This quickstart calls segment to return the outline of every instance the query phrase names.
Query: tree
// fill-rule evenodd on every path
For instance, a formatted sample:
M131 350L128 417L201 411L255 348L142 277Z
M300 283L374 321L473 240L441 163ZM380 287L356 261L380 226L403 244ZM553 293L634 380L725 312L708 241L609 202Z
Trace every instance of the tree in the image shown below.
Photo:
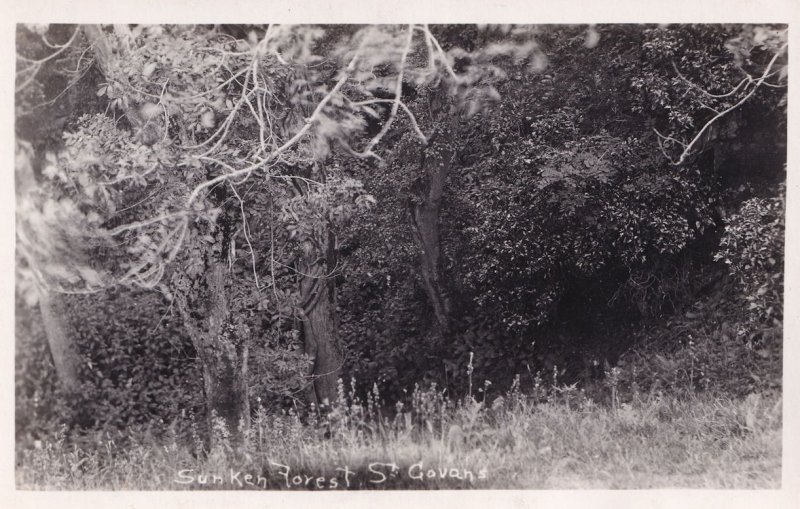
M30 283L30 287L21 289L30 304L38 304L54 365L64 388L69 392L75 392L79 386L79 371L81 360L68 328L64 322L64 313L58 293L51 293L42 278L43 266L49 262L44 256L42 250L35 250L33 246L24 241L31 235L31 228L43 226L36 221L36 206L32 203L36 190L36 182L32 167L32 149L29 144L18 142L16 148L16 193L18 197L17 220L17 231L22 240L20 244L23 264L18 263L18 270L28 271L29 277L22 280Z
M391 170L369 169L364 184L383 206L359 221L359 230L349 241L352 268L348 273L344 322L348 336L371 339L350 345L366 358L354 366L359 378L374 379L385 371L401 386L418 380L422 369L431 379L444 383L459 379L470 352L475 352L477 372L496 382L521 371L562 363L564 356L588 357L579 348L595 348L612 359L626 344L581 345L583 338L593 341L639 315L645 318L676 312L691 289L677 279L688 264L707 263L721 225L719 209L726 206L730 160L738 144L774 132L761 150L773 152L780 139L782 81L777 80L785 58L778 32L770 28L750 63L738 59L735 40L752 40L757 27L696 25L663 27L617 26L579 27L555 26L540 30L535 39L549 65L538 73L525 73L536 60L495 56L491 62L502 71L491 82L501 99L470 117L465 107L446 143L456 156L448 167L436 219L439 259L437 280L446 282L451 338L436 348L423 347L418 340L440 322L434 307L420 307L418 287L432 300L422 278L395 267L419 266L415 231L405 207L425 203L432 180L420 167L420 146L414 142L412 125L399 130L405 137L391 144ZM744 71L760 77L772 61L773 80L738 106L741 115L716 117L704 104L720 111L738 103L753 90L742 83L737 95L719 99L730 104L710 104L698 87L707 87L711 94L725 93L741 82ZM695 144L677 168L661 151L654 128L678 139L692 140L701 128L715 136ZM426 133L431 93L408 86L406 100ZM486 32L461 29L449 44L468 48L489 46ZM672 62L691 62L679 77ZM455 62L456 67L470 64L470 58ZM768 120L756 126L754 120L767 115ZM444 46L449 40L437 32Z
M23 140L28 137L40 144L47 144L57 126L63 126L63 112L56 108L45 108L48 85L62 86L65 81L63 74L50 72L50 64L64 58L79 35L77 30L65 30L56 26L47 37L48 27L36 25L18 35L18 46L28 49L27 56L19 56L16 111L18 136L16 147L15 174L17 205L18 291L28 303L39 307L53 360L62 385L69 392L77 391L79 381L78 372L82 363L72 336L64 318L63 292L53 290L53 286L60 287L59 281L80 279L81 275L73 269L75 264L81 265L85 252L84 247L79 245L80 230L75 228L61 236L62 225L80 226L72 222L79 216L72 203L67 200L57 203L46 200L52 189L40 185L41 167L50 162L37 153L37 147ZM62 93L64 106L68 109L75 99L75 93ZM32 121L35 112L40 114L39 122ZM86 72L79 64L75 72ZM61 286L60 290L72 290Z
M531 355L531 340L578 306L599 312L621 289L657 272L715 226L716 184L703 159L703 149L723 143L719 128L737 131L734 111L764 107L757 102L779 86L786 46L780 31L750 29L723 59L714 54L733 36L731 27L646 28L636 27L513 27L343 26L118 26L59 27L62 42L54 45L49 27L20 28L23 39L40 41L35 52L19 59L19 105L42 90L48 65L71 71L68 87L91 91L95 102L79 105L62 125L63 139L28 157L37 181L36 196L25 213L24 246L48 292L91 292L115 284L159 290L181 318L202 364L208 417L216 415L233 431L248 423L253 370L268 377L272 364L288 376L280 389L290 396L303 392L317 406L333 399L342 362L339 305L346 298L345 340L364 364L368 349L413 364L413 352L433 358L446 352L449 373L471 350L482 347L501 372L512 373L514 360L498 353L514 345L521 363ZM682 58L701 63L690 71L671 64ZM62 90L46 90L44 101L58 103ZM401 342L379 330L390 321ZM276 361L278 350L291 352L292 361ZM739 77L746 68L757 78ZM730 95L721 90L738 81Z
M463 78L453 72L451 61L427 26L348 28L327 34L317 27L246 27L246 41L225 33L224 27L82 26L60 50L80 62L89 51L101 75L96 94L108 100L106 114L81 116L64 135L64 148L51 154L44 172L55 196L41 207L69 210L82 231L83 256L70 258L48 272L56 291L91 291L118 283L156 289L174 301L203 365L208 414L222 418L233 431L250 419L247 379L248 352L262 323L258 312L269 312L269 325L279 327L286 319L302 325L306 352L312 356L313 399L320 403L333 398L339 361L332 276L336 261L335 227L374 202L342 168L328 165L337 152L360 158L382 159L374 152L402 110L422 140L428 141L398 92L388 99L380 96L388 83L400 92L406 78L423 85L443 82L449 91L463 98L481 76L476 71ZM358 139L369 118L378 118L383 125L371 139ZM38 61L19 72L29 78L19 86L23 94L41 68ZM298 275L294 288L280 288L292 274L278 275L278 266ZM413 52L426 56L425 65L412 66L407 57ZM65 265L72 269L66 283L57 277ZM378 104L391 105L385 118L375 109ZM237 257L236 245L246 245L248 256ZM269 231L252 232L252 225L266 223ZM45 245L40 238L30 238L31 245ZM261 276L268 265L269 279Z

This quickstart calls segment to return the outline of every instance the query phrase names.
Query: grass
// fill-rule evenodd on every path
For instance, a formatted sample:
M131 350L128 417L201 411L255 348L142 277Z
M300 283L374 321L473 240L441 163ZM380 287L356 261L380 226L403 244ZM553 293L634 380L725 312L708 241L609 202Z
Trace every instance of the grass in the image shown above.
M781 395L764 393L736 399L691 393L678 398L656 394L646 398L635 395L629 402L608 406L598 404L577 391L551 391L544 400L533 403L515 388L489 405L470 398L452 402L434 388L414 391L407 408L399 404L393 417L380 415L377 390L364 401L340 393L340 403L325 417L304 422L294 415L269 415L259 408L241 446L231 448L225 427L215 426L213 448L206 453L186 423L174 423L157 434L150 430L69 438L63 430L46 440L18 443L16 481L19 489L122 490L244 489L458 489L520 488L525 489L575 488L779 488L781 475Z

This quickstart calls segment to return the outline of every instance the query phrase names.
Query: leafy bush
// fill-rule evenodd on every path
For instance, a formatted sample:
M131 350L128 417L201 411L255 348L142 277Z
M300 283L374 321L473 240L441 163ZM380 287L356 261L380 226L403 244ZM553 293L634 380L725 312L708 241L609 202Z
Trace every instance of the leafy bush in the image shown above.
M723 144L723 140L763 135L764 127L755 127L755 111L774 111L782 92L768 91L758 107L720 125L719 136L709 141L704 154L677 168L661 153L653 127L683 139L709 119L709 111L697 102L705 98L699 86L721 95L741 80L741 65L759 67L766 53L760 48L749 61L740 61L726 43L743 32L741 26L687 25L664 27L599 26L600 44L588 51L579 27L553 27L538 36L550 63L543 72L523 79L519 68L509 65L497 86L501 98L494 108L460 121L452 140L459 156L448 178L440 212L441 277L452 306L456 332L441 345L432 333L432 314L415 267L418 251L413 242L407 210L419 162L408 154L419 150L400 137L387 164L361 173L366 187L379 204L345 240L348 262L342 291L342 326L351 354L347 359L359 379L386 378L406 387L422 376L452 386L471 351L475 353L477 375L496 381L528 369L564 367L582 354L578 338L599 354L614 359L628 344L613 331L641 319L664 319L690 306L712 268L721 223L719 213L729 182L717 153L728 153L733 160L748 150ZM750 173L747 181L766 180L766 175Z
M122 428L136 423L169 422L188 412L196 412L201 407L203 391L199 370L194 358L194 351L178 323L168 317L169 309L158 295L151 292L133 292L119 290L96 295L66 296L69 326L85 361L80 368L81 389L69 399L58 389L44 334L35 310L17 307L22 327L17 329L17 419L18 431L37 433L36 427L51 428L57 421L93 428Z
M727 264L732 275L736 277L746 298L751 320L756 323L765 323L771 325L780 324L783 316L783 273L785 221L785 183L779 187L778 196L767 198L752 198L744 202L738 212L726 219L725 231L720 243L720 249L714 258Z
M15 429L18 441L26 435L35 436L51 434L58 429L67 410L61 392L41 321L35 318L39 310L24 305L18 300L15 316L16 343L15 348Z

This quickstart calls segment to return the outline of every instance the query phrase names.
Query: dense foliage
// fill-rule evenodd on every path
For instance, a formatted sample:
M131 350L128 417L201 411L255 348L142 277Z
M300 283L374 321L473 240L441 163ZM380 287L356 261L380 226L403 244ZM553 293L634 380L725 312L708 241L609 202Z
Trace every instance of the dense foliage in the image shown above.
M66 311L70 325L79 335L81 351L86 360L80 372L82 381L79 392L73 393L65 392L57 381L40 322L33 310L23 306L17 307L17 334L29 338L16 349L16 410L18 433L23 431L38 437L59 428L62 422L74 422L89 428L122 429L131 425L158 425L162 422L169 422L182 415L188 416L202 412L202 390L195 353L179 322L168 316L168 307L156 293L116 289L94 295L71 296L67 301Z
M741 284L741 288L750 303L748 309L754 322L764 322L768 325L780 325L783 317L782 305L783 287L782 271L779 267L783 260L785 220L785 189L780 187L778 196L769 198L752 198L745 201L739 211L726 220L725 232L720 242L720 251L714 256L729 266L731 272Z
M321 403L331 392L330 375L352 376L368 391L377 383L388 401L400 400L421 380L462 395L474 378L505 389L520 372L527 391L542 381L607 379L616 365L631 369L619 381L655 390L684 381L693 387L730 390L734 378L753 388L779 385L784 214L786 34L784 27L711 25L647 26L450 27L154 26L115 27L21 26L18 31L17 176L33 175L18 204L18 317L28 317L18 329L18 431L30 430L44 399L61 401L44 346L52 329L38 327L34 305L48 292L93 293L68 297L69 329L83 358L81 399L72 402L73 420L89 426L121 427L131 423L221 411L231 424L254 408ZM234 408L220 404L226 387L244 394ZM657 336L657 352L641 347ZM653 375L637 382L636 367Z
M674 139L695 131L710 117L708 107L723 108L732 98L703 98L735 87L742 75L739 49L750 28L694 26L651 28L603 27L601 41L593 41L578 27L560 27L541 33L538 39L549 64L543 72L526 78L520 67L508 64L506 76L496 84L502 99L494 107L462 121L450 142L457 146L459 168L449 174L442 209L442 269L458 326L458 339L441 344L434 336L420 342L418 336L430 334L432 321L417 274L408 270L416 255L406 201L415 199L413 166L409 175L411 147L400 140L393 166L364 171L365 185L382 206L360 220L352 241L355 257L344 288L344 326L364 360L353 365L358 378L398 380L401 387L418 378L420 368L440 383L463 381L462 370L472 352L481 377L508 383L515 372L569 365L571 376L579 376L593 360L613 359L633 342L616 337L614 331L638 318L653 319L684 311L700 289L693 276L712 262L726 213L748 194L736 188L743 181L783 194L774 184L780 180L782 94L772 89L759 96L760 103L717 124L702 153L678 168L660 151L655 126ZM762 160L777 160L777 167L742 168L737 155L748 150L765 155ZM776 265L753 270L781 277ZM480 45L481 32L460 35ZM762 131L773 140L764 145Z

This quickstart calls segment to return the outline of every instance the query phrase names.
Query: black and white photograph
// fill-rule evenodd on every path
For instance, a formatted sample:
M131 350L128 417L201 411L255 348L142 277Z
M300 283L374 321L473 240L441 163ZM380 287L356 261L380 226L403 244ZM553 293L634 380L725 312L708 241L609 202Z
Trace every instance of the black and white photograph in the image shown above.
M13 368L13 446L14 492L217 492L302 493L355 491L422 492L465 490L481 492L696 490L795 493L795 483L787 484L784 416L792 397L783 391L789 320L786 192L792 195L789 98L790 17L742 21L662 22L539 22L529 13L513 23L391 19L376 22L272 22L268 10L228 21L143 23L97 12L92 22L66 22L47 13L10 23L13 42L13 176L8 175L9 314L7 355Z

